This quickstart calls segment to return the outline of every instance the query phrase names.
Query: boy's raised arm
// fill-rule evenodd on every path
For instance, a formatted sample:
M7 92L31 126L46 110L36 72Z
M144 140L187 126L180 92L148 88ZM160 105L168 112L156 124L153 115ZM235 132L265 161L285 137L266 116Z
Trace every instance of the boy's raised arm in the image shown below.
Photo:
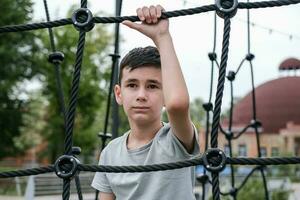
M137 14L142 22L141 24L135 23L128 21L124 21L123 24L138 31L152 39L159 51L161 59L162 81L163 93L165 106L167 111L170 124L174 133L177 137L184 145L186 149L190 152L192 151L194 143L194 137L192 124L190 119L189 108L189 96L187 88L181 69L174 47L172 39L169 30L169 24L168 19L158 20L161 16L163 9L160 5L156 6L145 7L137 9Z

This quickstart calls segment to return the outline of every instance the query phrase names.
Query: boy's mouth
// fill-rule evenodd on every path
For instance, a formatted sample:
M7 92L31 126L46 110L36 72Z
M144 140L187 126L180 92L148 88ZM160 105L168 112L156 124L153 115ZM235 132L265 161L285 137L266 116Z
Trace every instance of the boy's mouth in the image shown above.
M149 108L150 107L142 106L133 106L132 108L135 110L148 110Z

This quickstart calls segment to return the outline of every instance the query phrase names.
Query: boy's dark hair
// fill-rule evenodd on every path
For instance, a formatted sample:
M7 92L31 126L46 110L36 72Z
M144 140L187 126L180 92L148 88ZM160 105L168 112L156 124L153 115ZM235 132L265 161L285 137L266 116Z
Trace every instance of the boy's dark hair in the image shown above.
M156 47L150 46L148 46L143 48L144 47L135 48L128 52L121 61L120 65L119 78L119 84L121 84L122 74L123 69L125 68L129 68L130 72L131 71L137 68L147 66L153 66L156 68L161 68L160 54Z

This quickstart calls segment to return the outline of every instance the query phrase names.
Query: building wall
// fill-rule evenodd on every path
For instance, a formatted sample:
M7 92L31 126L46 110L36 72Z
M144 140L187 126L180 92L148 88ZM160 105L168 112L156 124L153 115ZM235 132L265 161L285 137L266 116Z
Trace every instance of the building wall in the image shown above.
M243 134L237 139L232 140L232 146L233 156L239 156L239 152L241 148L245 148L246 152L245 156L248 157L258 157L258 150L256 136L255 132L246 132ZM273 149L273 154L277 152L274 152L277 150L279 155L281 155L286 151L285 147L284 138L280 135L277 133L260 133L260 138L259 138L261 146L262 151L265 150L266 154L265 156L270 157L272 156L272 151ZM226 150L229 146L228 142L224 135L220 131L218 138L218 144L219 148L227 152ZM201 152L204 152L205 144L205 134L202 132L200 132L200 146ZM210 144L210 139L209 142Z

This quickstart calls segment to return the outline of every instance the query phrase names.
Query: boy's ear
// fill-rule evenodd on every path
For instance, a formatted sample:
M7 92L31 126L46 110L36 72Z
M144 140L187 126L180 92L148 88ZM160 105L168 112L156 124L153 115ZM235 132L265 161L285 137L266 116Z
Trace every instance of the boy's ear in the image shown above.
M114 88L114 92L116 101L119 105L122 105L122 99L121 90L121 86L117 84L116 84Z

